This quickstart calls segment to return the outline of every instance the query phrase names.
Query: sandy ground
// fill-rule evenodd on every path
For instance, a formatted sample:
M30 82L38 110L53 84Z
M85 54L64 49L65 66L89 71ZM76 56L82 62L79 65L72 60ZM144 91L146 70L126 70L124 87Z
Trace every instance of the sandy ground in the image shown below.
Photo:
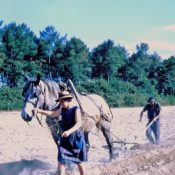
M90 141L91 145L87 165L87 175L156 175L175 175L175 116L174 118L175 110L175 106L171 107L162 107L161 116L161 145L155 146L148 143L145 134L145 126L147 122L146 113L145 113L141 124L139 121L139 115L142 108L118 108L112 109L114 116L111 132L113 134L116 159L111 162L108 161L109 158L107 146L103 136L96 128L90 135ZM48 128L47 127L43 128L39 125L36 119L34 119L28 124L21 119L19 111L9 112L0 111L0 175L55 175L57 164L57 149L55 144L53 141ZM76 166L67 166L68 174L78 174ZM121 140L127 143L126 145L120 143ZM43 122L44 124L44 117Z

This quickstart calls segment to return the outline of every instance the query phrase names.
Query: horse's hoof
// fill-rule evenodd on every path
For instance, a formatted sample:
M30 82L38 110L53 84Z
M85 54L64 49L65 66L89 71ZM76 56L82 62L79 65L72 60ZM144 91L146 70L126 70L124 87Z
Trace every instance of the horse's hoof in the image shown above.
M117 160L115 159L119 157L119 153L115 153L115 154L110 155L109 161L112 161Z

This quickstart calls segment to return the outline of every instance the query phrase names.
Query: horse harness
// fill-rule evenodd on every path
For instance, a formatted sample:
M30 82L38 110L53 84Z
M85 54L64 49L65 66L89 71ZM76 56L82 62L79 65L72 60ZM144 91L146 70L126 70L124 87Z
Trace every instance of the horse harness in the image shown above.
M102 105L101 107L97 105L97 104L94 100L94 99L87 95L85 96L90 99L98 109L100 113L101 118L100 119L102 118L103 119L109 122L110 122L106 115L106 113L105 115L102 109ZM110 110L112 117L113 117L111 110ZM109 109L110 109L110 108L109 107Z

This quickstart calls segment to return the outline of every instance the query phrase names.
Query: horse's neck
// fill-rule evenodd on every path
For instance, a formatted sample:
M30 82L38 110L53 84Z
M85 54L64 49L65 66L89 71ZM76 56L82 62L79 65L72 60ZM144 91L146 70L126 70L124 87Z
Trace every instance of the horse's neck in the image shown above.
M44 104L43 108L47 110L51 110L57 107L58 105L59 104L55 101L58 99L58 94L60 90L59 85L57 83L53 82L47 82L47 83L42 81L40 85L40 86L42 89L42 90L44 97Z

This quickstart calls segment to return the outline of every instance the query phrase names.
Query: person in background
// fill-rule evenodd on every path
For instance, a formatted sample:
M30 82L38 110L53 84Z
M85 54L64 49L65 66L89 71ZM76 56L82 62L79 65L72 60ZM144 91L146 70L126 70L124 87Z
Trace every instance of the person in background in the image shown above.
M76 106L71 106L70 104L72 100L73 96L67 91L62 91L59 95L59 99L57 100L60 104L60 108L56 111L48 111L40 109L35 108L33 112L36 114L38 113L52 117L58 117L58 121L59 120L61 119L61 123L60 128L61 126L62 135L59 146L58 147L58 175L64 175L65 173L65 164L68 163L76 163L78 167L80 174L81 175L85 175L85 167L84 162L87 161L87 154L85 141L83 131L80 129L81 125L81 116L80 109Z
M154 144L158 145L160 142L160 120L159 115L161 110L161 106L156 100L154 97L149 97L148 102L143 109L140 114L140 121L139 119L140 123L142 121L142 117L144 112L147 111L147 113L148 121L146 129L146 135L149 141L153 144Z

